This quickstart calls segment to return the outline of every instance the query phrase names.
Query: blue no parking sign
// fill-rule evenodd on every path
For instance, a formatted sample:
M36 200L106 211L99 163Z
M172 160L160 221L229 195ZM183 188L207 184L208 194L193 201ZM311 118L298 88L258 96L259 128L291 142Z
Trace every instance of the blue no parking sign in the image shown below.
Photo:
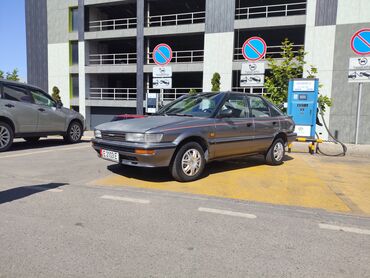
M242 48L242 53L245 59L249 61L257 61L263 59L265 56L267 48L267 46L265 42L262 38L258 37L252 37L245 41Z
M166 44L162 43L162 44L157 45L153 51L153 59L156 64L160 66L162 66L166 65L170 63L172 59L172 50L170 46Z
M352 36L351 43L351 47L354 52L359 55L370 55L370 28L366 28L358 31Z

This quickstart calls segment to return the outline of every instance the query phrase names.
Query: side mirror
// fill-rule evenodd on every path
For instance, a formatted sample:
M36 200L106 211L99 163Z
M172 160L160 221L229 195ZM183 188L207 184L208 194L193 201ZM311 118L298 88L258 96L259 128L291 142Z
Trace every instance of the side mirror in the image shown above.
M218 117L221 118L231 118L233 115L233 110L231 109L227 109L220 111L220 112Z
M56 108L60 109L61 108L63 107L63 103L60 101L59 100L56 104Z

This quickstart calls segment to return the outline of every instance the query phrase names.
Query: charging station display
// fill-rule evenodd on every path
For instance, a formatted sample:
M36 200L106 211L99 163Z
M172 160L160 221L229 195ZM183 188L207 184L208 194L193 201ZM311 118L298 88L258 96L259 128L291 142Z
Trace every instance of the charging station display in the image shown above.
M296 124L295 132L297 133L298 137L315 138L316 126L317 109L318 97L318 91L319 83L318 79L294 79L289 81L288 102L288 115L291 116Z

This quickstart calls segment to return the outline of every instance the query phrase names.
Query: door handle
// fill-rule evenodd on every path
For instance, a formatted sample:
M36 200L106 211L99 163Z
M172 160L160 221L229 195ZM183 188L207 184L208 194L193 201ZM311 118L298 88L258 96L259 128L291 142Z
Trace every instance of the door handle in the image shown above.
M9 108L11 108L16 107L14 105L10 104L6 104L5 106Z
M274 126L278 124L278 122L274 122L272 123Z
M45 112L45 109L41 108L37 109L41 112Z
M251 127L252 125L252 123L247 123L247 127Z

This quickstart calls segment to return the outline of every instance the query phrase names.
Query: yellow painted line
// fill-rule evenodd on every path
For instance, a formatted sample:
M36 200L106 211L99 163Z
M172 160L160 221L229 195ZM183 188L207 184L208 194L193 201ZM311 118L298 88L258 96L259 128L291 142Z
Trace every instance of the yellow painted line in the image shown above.
M14 154L10 155L0 156L0 159L10 158L27 156L34 155L42 154L47 153L59 151L64 151L77 150L90 147L92 146L88 145L82 145L84 146L65 148L58 148L58 147L46 150L30 152L22 153L18 154Z
M352 212L352 210L344 200L337 193L332 190L331 183L321 176L321 171L324 166L320 164L319 169L314 165L315 161L314 157L306 155L294 155L293 159L285 162L283 165L275 167L256 162L255 158L249 158L239 161L223 162L207 165L212 173L207 177L200 180L188 183L179 183L172 180L167 180L157 176L155 171L150 172L153 177L151 182L148 173L133 169L128 173L123 170L122 175L114 174L99 180L94 181L92 185L109 186L128 186L142 188L154 189L218 197L253 201L266 203L305 207L312 208L321 208L329 211L344 212ZM363 212L370 214L370 209ZM308 159L303 159L303 157L308 157Z

